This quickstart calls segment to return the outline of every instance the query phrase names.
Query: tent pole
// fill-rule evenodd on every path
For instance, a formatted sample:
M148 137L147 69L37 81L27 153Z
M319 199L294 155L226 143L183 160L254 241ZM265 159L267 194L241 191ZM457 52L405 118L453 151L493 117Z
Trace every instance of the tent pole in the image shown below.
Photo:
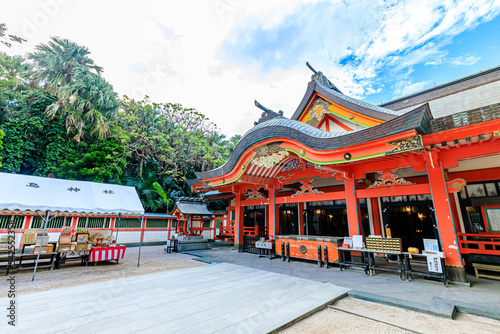
M38 263L41 252L46 229L50 213L50 210L47 210L45 219L43 219L43 225L44 223L43 231L39 248L39 252L38 252L35 264L35 266L33 274L32 281L34 281Z
M137 267L139 267L140 263L141 248L142 248L144 226L145 216L143 215L141 223L141 231L140 244L138 256L138 262Z
M117 230L116 237L116 246L118 246L118 236L119 228L121 217L121 213L119 213L119 218L117 223L115 219L115 225Z

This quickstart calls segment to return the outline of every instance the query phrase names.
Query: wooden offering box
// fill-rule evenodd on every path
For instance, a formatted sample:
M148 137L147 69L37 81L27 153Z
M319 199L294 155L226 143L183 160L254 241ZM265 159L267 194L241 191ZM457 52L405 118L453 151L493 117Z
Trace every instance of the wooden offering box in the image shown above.
M52 253L53 251L53 245L49 245L45 246L41 246L41 252L42 254L47 253ZM35 245L33 254L37 254L39 251L40 246L36 246Z
M22 244L26 245L30 245L35 244L36 235L36 230L32 229L28 229L23 233Z
M402 252L402 244L400 238L378 238L366 237L366 248L371 251L390 252L396 252L394 253Z
M299 258L309 260L319 260L318 245L321 249L320 253L323 261L324 259L324 248L327 247L328 261L331 263L338 262L338 252L337 248L343 240L343 237L315 236L309 235L305 236L293 235L276 235L275 250L278 255L281 255L281 243L283 242L285 246L288 242L290 253L290 257L295 258Z

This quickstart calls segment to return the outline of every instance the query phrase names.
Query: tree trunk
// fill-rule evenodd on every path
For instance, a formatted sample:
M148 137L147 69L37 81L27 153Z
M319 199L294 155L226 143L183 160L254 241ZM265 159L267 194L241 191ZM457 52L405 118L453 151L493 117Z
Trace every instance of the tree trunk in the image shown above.
M142 177L143 167L144 158L142 156L141 158L139 168L139 177Z

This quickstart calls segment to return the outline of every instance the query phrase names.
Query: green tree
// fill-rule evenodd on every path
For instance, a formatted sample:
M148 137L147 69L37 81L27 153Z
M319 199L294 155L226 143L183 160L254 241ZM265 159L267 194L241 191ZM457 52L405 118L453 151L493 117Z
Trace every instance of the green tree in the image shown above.
M49 43L36 46L36 51L28 55L28 58L34 62L36 71L34 78L44 85L49 92L57 96L57 100L47 108L48 115L52 117L59 115L65 117L67 132L76 131L74 140L78 142L82 140L85 133L89 133L93 138L104 139L109 133L109 123L115 118L119 105L117 95L113 90L112 86L101 77L102 68L96 65L93 60L89 57L90 53L87 48L79 45L69 40L53 37Z
M7 34L7 30L8 30L5 24L6 23L0 23L0 43L1 43L8 47L12 47L12 42L22 43L27 41L26 40L18 36L10 34Z
M23 95L30 91L29 78L31 74L32 67L25 62L24 58L17 56L9 56L4 53L0 52L0 122L5 120L12 116L14 111L19 108L19 103L23 100Z
M3 149L3 139L5 134L3 130L0 129L0 153ZM1 165L2 160L2 156L0 154L0 167L2 167L2 163Z

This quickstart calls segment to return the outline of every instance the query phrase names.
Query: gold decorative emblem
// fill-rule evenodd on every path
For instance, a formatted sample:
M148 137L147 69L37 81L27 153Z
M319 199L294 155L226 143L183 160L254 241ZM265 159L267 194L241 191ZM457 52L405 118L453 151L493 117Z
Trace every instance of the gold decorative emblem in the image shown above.
M301 156L305 156L306 151L304 150L306 149L300 149L299 152L300 157Z
M395 173L397 169L393 169L389 171L381 171L377 173L382 174L373 184L368 187L368 189L372 189L380 187L389 187L396 186L413 185L414 183L407 181L403 178L399 176Z
M252 159L252 164L256 165L260 167L271 168L282 161L286 156L289 156L289 152L284 150L282 151L276 152L271 154L267 156L261 156L253 160Z
M328 107L328 103L324 100L318 97L319 98L316 98L312 105L311 105L309 114L307 119L306 122L309 122L312 118L316 118L320 122L325 113L329 112Z
M422 150L424 148L423 146L422 139L420 135L419 135L411 137L400 140L394 141L387 143L387 145L397 146L396 147L390 151L386 152L385 155L387 155L405 152L410 151L418 150Z

